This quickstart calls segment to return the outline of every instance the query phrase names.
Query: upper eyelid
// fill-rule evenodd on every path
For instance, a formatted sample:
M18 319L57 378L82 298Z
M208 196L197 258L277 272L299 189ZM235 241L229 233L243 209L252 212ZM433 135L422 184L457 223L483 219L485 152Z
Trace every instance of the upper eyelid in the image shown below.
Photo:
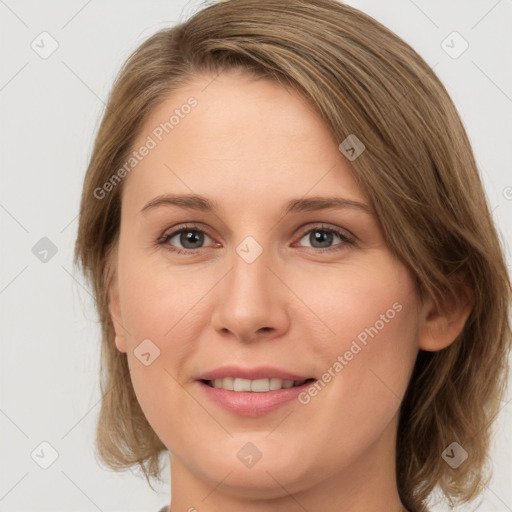
M298 229L299 232L305 233L312 229L333 230L333 231L340 230L345 231L351 235L354 236L348 229L340 226L328 225L330 224L321 221L317 222L313 221L305 224ZM162 236L169 236L174 235L184 230L188 229L192 231L199 231L208 234L208 228L203 228L201 224L191 223L188 226L186 222L184 225L176 227L168 228L163 232ZM314 224L312 226L308 227L310 224Z
M203 228L201 224L192 223L188 224L186 223L175 227L167 228L162 234L160 238L165 237L169 237L174 236L179 233L186 230L202 232L206 234L212 238L208 233L207 229Z

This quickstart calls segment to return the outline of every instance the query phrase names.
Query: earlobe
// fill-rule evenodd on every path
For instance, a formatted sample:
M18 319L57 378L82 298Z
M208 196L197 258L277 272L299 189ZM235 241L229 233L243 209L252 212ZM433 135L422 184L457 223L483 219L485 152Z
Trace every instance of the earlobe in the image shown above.
M438 351L447 347L452 344L462 331L473 307L472 292L465 286L461 292L461 299L458 304L452 303L445 303L441 306L437 307L431 298L425 299L423 314L424 312L423 322L419 335L419 349L427 351Z
M113 325L115 333L115 339L114 341L116 346L119 351L125 353L127 352L123 326L121 320L119 302L117 293L109 294L109 310L111 321Z
M115 274L111 276L110 283L108 286L108 304L110 317L115 333L115 338L114 343L119 351L125 353L127 352L125 336L120 309L119 295L117 282Z
M117 348L120 352L125 353L127 352L126 347L124 336L117 336L116 334L114 341Z

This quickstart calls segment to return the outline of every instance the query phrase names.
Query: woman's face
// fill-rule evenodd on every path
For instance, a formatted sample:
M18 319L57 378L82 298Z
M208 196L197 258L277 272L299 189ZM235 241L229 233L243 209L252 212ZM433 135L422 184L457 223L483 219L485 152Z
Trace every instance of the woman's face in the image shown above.
M168 97L150 116L136 142L137 162L123 182L121 226L114 283L111 289L111 309L117 332L116 347L127 355L135 392L148 421L171 453L173 478L199 479L211 488L223 480L222 488L243 497L270 497L300 491L342 475L367 479L385 463L393 463L399 406L406 389L417 353L422 309L409 271L390 253L371 205L354 179L349 164L326 125L298 95L270 82L226 71L218 76L203 76Z

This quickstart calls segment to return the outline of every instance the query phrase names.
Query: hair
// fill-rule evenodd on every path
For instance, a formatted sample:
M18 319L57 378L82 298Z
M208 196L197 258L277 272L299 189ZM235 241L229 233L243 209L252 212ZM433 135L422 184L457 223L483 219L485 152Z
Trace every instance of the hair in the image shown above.
M451 504L473 500L492 476L488 463L493 422L506 389L511 338L509 315L511 287L501 246L491 215L468 137L453 102L435 73L407 43L368 15L334 0L229 0L206 6L182 23L157 32L137 48L122 67L111 91L90 159L82 193L75 260L92 284L102 330L101 369L102 400L96 434L96 448L102 462L115 471L138 465L148 481L161 475L159 456L166 450L143 414L132 386L126 355L116 349L107 293L115 271L111 262L119 240L122 181L100 200L94 195L125 162L149 114L174 91L201 75L240 70L255 78L271 80L297 91L319 114L339 142L354 133L367 149L351 164L356 181L367 194L378 217L389 248L413 274L421 297L430 297L439 308L469 300L462 290L470 290L471 312L461 333L449 347L434 353L420 350L401 406L396 449L396 480L401 501L411 510L420 510L437 484ZM459 443L470 456L455 470L440 455L453 442Z

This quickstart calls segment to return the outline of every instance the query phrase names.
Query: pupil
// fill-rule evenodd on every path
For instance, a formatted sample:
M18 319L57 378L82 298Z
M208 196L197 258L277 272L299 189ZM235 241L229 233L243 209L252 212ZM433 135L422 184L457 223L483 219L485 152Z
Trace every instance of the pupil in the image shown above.
M192 231L181 232L180 242L184 247L193 249L195 248L199 248L204 238L202 234ZM192 244L192 247L187 245L188 244Z
M314 242L317 242L321 245L316 247L323 247L321 248L328 247L332 243L333 233L328 232L324 231L315 231L311 233L310 238L311 245L315 247Z

